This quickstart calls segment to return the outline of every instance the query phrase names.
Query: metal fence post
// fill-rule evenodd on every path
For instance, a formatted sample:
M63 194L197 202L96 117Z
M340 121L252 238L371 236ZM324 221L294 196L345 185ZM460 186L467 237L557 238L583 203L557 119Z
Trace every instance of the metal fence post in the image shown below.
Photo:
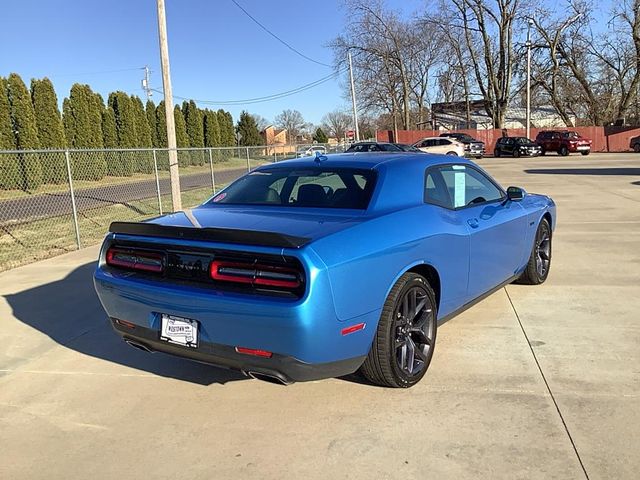
M79 228L77 211L73 186L73 182L71 170L69 149L65 149L65 156L68 178L70 194L72 206L73 217L76 239L78 249L81 249L81 242Z
M251 171L250 170L250 160L249 151L249 147L246 147L246 151L247 167L247 172Z
M212 154L212 150L210 147L208 150L210 167L211 179L212 189L214 195L216 193L215 182L214 171Z
M156 149L153 149L153 154L154 168L156 184L157 194L159 213L161 215L163 214L162 207L161 194L159 181L159 177L157 163Z

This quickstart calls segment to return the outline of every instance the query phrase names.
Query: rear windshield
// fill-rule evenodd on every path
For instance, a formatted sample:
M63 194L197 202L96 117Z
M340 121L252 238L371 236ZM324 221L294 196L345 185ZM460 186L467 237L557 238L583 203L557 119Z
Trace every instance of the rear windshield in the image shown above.
M375 172L371 170L344 168L295 168L291 167L254 171L239 179L210 200L208 204L259 205L294 207L337 208L350 209L367 209L375 183Z
M355 144L347 149L346 153L363 152L395 151L396 152L403 151L397 146L392 144L378 143L373 143L371 144Z

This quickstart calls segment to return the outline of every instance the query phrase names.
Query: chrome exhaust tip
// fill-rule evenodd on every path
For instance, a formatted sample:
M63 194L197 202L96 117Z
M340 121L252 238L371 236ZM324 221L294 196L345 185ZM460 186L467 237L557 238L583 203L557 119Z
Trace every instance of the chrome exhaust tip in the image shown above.
M152 353L154 352L150 348L143 344L129 339L124 339L125 342L130 346L137 349L144 351L148 353Z
M282 378L276 375L272 375L270 374L252 371L243 371L244 374L249 377L254 379L286 386L291 384L293 382L289 382Z

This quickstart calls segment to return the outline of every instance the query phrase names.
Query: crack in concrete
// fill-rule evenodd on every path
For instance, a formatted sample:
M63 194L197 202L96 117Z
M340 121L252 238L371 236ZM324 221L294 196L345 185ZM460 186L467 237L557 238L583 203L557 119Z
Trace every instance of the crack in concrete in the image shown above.
M532 354L533 358L540 373L547 390L553 402L572 447L575 454L586 479L589 480L589 476L582 460L570 431L558 404L548 382L540 364L520 318L506 287L503 288L515 315L521 330Z

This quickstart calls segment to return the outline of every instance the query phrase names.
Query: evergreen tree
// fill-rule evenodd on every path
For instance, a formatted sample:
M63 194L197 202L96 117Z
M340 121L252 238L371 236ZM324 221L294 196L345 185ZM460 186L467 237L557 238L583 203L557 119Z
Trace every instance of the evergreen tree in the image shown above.
M203 121L204 139L204 143L205 147L217 147L221 146L221 142L220 127L217 114L213 111L206 109L204 115Z
M46 76L43 80L31 79L31 96L35 113L40 147L46 149L63 149L66 145L62 120L58 106L57 97L51 82ZM44 183L63 183L67 177L65 155L59 152L41 156Z
M102 112L104 108L102 97L92 91L88 85L76 84L71 87L70 96L63 101L63 121L68 147L76 149L100 149L104 147L102 131Z
M175 129L177 148L185 148L189 147L189 138L186 129L186 125L183 114L179 106L175 105L174 109ZM190 156L188 151L178 152L178 161L181 168L190 165Z
M158 105L156 109L156 124L157 146L159 148L167 148L168 144L166 126L166 119L165 104L162 100Z
M143 104L141 100L138 96L132 96L131 98L135 121L137 136L137 147L146 148L152 148L152 143L151 134L149 125ZM142 173L153 173L153 157L151 152L147 151L135 152L137 163L136 171Z
M5 78L0 77L0 150L16 150L15 138L11 121L9 100L8 97L8 84ZM21 187L19 168L18 155L8 154L0 156L0 189L15 189Z
M248 112L243 110L240 115L240 117L236 128L241 137L240 140L240 145L245 146L252 146L261 145L263 142L262 138L258 130L256 122L253 116L251 116Z
M220 109L217 113L221 134L220 133L221 142L221 146L235 146L236 142L235 135L235 131L234 127L233 120L230 113Z
M164 101L160 101L156 108L155 115L156 134L157 142L156 146L162 149L166 149L168 145L166 127L166 118L165 105ZM158 168L161 170L169 170L169 162L167 150L162 150L157 153Z
M145 110L150 133L152 147L157 148L158 146L157 119L156 118L156 107L152 100L147 100Z
M18 74L12 73L8 79L8 96L10 108L10 113L13 130L15 135L17 148L22 150L35 149L39 148L39 142L35 114L29 93L26 86ZM40 156L33 154L20 154L20 172L23 189L30 190L35 189L41 185L43 180Z
M198 108L193 100L188 101L190 102L183 102L182 109L185 120L187 134L189 138L190 147L195 148L204 148L204 138L202 112ZM204 151L191 151L191 161L192 165L204 165Z
M113 108L116 121L116 129L118 148L124 149L135 148L138 142L138 134L136 128L136 116L131 98L124 92L118 91L110 93L108 101L108 105ZM120 166L117 172L118 175L131 176L137 168L135 155L130 152L121 152L120 157Z
M319 143L324 144L328 142L328 137L324 131L323 132L322 128L318 127L315 131L314 135L313 136L313 141Z
M112 107L107 106L102 115L102 121L103 143L105 149L115 149L118 147L116 126L115 113ZM105 153L105 158L108 175L117 176L120 172L122 168L120 154L117 152L110 151Z
M91 120L91 133L92 143L96 146L93 148L104 149L102 126L102 117L105 107L103 97L99 94L93 92L87 85L87 94L90 100L90 108L89 112ZM86 166L87 174L87 179L92 180L101 180L106 174L106 162L104 152L87 152L83 154L84 157L83 162Z

